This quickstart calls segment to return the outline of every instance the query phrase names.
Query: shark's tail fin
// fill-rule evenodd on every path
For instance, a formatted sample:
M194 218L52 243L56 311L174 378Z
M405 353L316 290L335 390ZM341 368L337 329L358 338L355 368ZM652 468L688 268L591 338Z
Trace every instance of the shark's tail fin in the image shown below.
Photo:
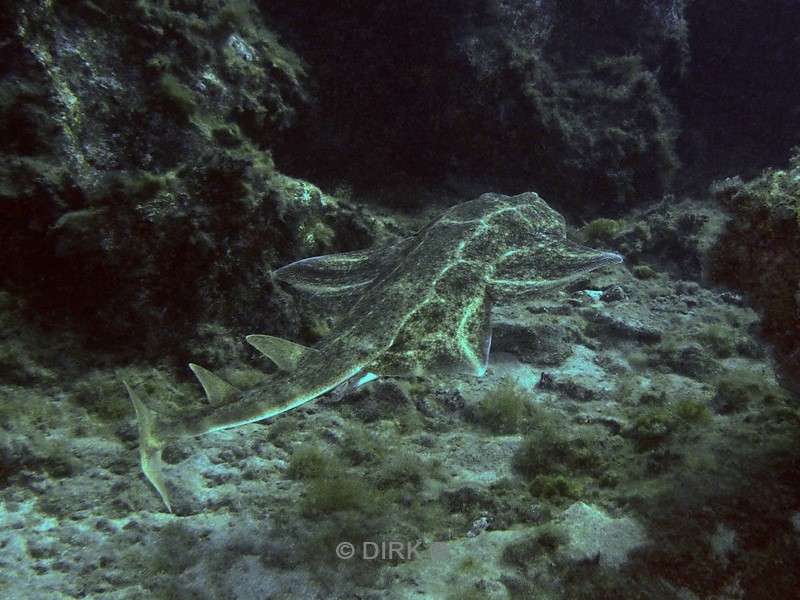
M133 403L137 416L139 428L139 443L141 464L142 470L148 479L160 495L168 510L172 512L162 469L162 462L161 458L164 442L157 437L155 429L157 414L147 407L126 382L123 382Z

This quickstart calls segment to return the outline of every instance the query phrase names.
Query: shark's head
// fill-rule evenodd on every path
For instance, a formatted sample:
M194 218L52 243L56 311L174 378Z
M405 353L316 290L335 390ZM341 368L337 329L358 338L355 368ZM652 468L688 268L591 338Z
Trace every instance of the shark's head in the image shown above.
M534 193L527 193L508 199L513 202L513 210L496 213L498 220L505 221L503 230L508 232L504 245L504 251L497 253L490 279L491 287L494 295L528 295L564 286L588 272L603 266L623 262L622 256L581 246L567 239L565 222L562 216L551 208Z

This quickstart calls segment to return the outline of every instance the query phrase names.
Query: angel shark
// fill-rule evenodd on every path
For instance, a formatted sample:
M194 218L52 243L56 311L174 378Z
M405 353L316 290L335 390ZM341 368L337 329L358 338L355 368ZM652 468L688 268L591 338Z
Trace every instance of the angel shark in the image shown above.
M189 364L211 402L192 414L166 415L149 408L126 383L139 420L141 468L171 511L160 455L166 444L176 439L226 429L266 419L299 406L346 383L352 384L378 376L417 376L446 371L483 376L487 366L491 337L490 315L492 304L529 298L563 285L600 266L623 262L621 255L584 248L566 239L564 218L545 203L536 193L529 192L512 197L491 193L450 208L415 235L388 246L304 259L277 270L273 276L328 307L338 307L343 315L329 335L312 348L267 335L250 335L246 340L279 367L251 389L239 390L199 365Z

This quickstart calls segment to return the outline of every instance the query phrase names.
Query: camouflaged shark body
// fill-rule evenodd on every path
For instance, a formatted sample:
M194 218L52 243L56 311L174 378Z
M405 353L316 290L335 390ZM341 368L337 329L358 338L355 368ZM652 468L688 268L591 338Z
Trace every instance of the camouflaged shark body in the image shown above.
M276 363L280 369L250 390L239 390L198 365L190 365L206 391L210 405L188 416L166 417L151 410L128 388L139 419L141 468L170 508L161 466L161 451L170 440L238 426L268 418L303 404L343 384L369 375L422 375L439 372L458 372L482 376L486 369L491 339L490 311L493 303L535 296L566 283L597 267L623 261L619 255L584 248L566 240L564 219L533 192L511 197L491 193L451 208L414 235L390 246L302 260L277 270L275 276L324 305L342 310L341 318L331 334L312 349L266 335L247 336L247 341Z

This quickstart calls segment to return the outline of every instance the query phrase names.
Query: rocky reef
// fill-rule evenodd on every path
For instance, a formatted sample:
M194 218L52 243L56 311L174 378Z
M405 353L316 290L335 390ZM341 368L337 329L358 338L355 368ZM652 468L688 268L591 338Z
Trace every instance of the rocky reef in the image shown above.
M754 2L663 0L386 0L135 0L23 0L0 5L0 551L0 591L14 598L411 598L707 598L792 597L798 590L800 390L800 183L797 38L800 4L781 0ZM623 266L585 276L564 291L496 309L490 367L484 377L389 378L325 397L270 420L183 441L163 452L176 514L168 514L138 469L136 420L123 379L150 401L177 411L199 410L205 402L185 363L195 360L244 388L271 369L241 338L250 333L273 334L310 346L328 334L336 318L277 285L273 270L304 257L360 249L409 236L444 209L489 191L512 194L535 190L566 217L570 239L626 257Z
M776 355L784 368L788 384L800 390L800 154L795 154L788 169L770 169L748 182L736 177L717 182L711 190L715 198L731 212L732 216L725 231L713 249L710 275L713 281L745 294L749 301L764 313L762 325L764 335L776 345Z
M198 7L139 2L109 9L91 3L31 3L5 8L5 36L2 132L7 141L0 166L3 238L8 241L0 259L3 282L25 296L30 316L42 323L58 323L106 350L119 349L119 338L132 353L181 353L199 321L222 321L256 329L264 327L268 316L273 329L291 319L273 293L267 274L278 265L303 256L366 246L380 238L381 227L322 193L315 185L283 176L275 170L272 151L277 139L295 122L297 108L308 100L303 62L275 38L251 3L213 3ZM242 305L261 304L260 317Z
M678 119L668 92L689 59L681 1L635 3L465 0L441 5L418 2L356 2L318 3L310 16L305 4L275 1L268 10L310 66L316 101L310 105L305 127L294 132L304 137L281 146L283 160L294 171L381 185L421 181L502 190L537 189L545 197L558 195L566 210L615 211L662 195L678 164L675 148Z

